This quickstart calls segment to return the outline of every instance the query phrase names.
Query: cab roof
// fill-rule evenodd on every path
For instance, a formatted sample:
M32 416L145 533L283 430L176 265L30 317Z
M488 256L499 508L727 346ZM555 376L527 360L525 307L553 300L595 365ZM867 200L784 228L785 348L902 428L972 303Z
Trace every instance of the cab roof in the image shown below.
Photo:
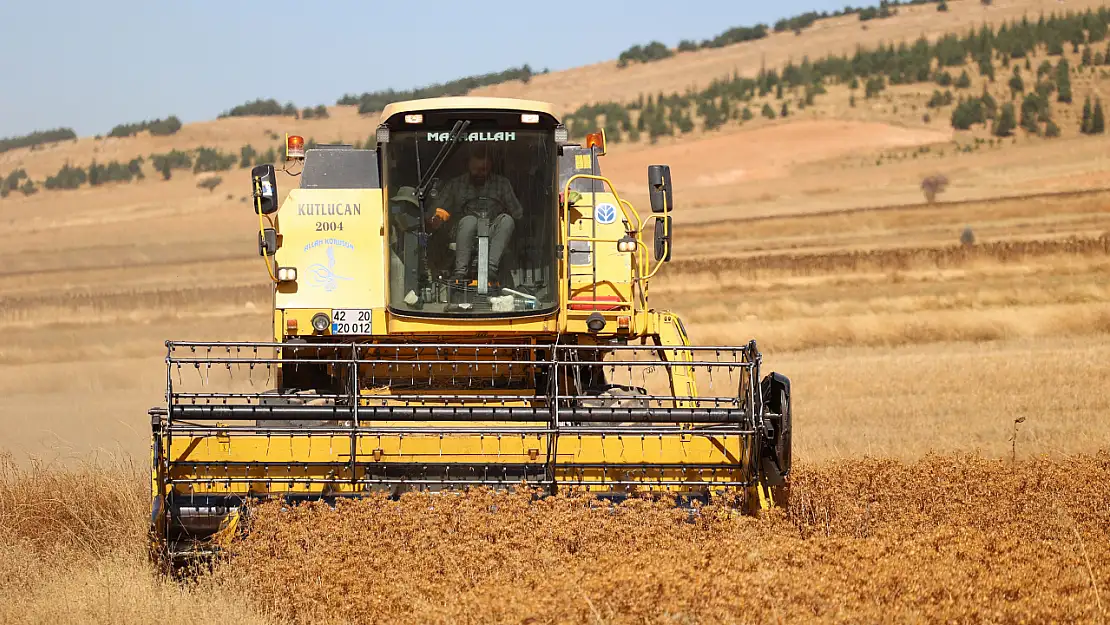
M385 107L381 114L379 123L383 123L396 114L414 111L445 110L496 110L519 111L542 113L558 119L554 113L551 104L539 101L510 98L460 96L410 100L392 103Z

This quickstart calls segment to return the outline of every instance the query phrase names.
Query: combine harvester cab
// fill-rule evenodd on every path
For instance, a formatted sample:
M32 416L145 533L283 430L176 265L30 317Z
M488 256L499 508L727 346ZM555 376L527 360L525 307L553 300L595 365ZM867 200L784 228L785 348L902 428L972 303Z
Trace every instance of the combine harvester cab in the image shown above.
M325 500L383 492L395 496L410 490L452 491L474 486L540 488L549 493L581 488L610 498L666 490L685 502L730 494L748 512L784 502L790 467L790 381L777 372L764 376L755 341L742 346L691 346L678 316L648 307L648 281L671 257L672 184L667 166L648 167L652 220L644 220L599 171L605 134L589 134L584 145L573 143L546 103L469 97L420 100L390 105L382 114L375 151L329 145L305 151L301 137L287 138L286 170L301 181L280 204L274 167L257 166L252 173L261 254L274 289L272 342L167 342L167 405L152 409L152 537L157 557L167 562L218 549L234 536L252 499Z

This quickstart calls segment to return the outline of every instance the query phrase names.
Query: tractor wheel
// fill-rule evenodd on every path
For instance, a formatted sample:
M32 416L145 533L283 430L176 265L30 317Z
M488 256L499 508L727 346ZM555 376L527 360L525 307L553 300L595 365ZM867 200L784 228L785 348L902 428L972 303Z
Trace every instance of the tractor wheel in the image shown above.
M769 488L776 507L788 508L790 489L789 475L792 463L792 408L789 379L779 373L772 373L765 378L761 385L764 399L763 414L770 422L774 430L772 439L764 442L761 467L762 479Z

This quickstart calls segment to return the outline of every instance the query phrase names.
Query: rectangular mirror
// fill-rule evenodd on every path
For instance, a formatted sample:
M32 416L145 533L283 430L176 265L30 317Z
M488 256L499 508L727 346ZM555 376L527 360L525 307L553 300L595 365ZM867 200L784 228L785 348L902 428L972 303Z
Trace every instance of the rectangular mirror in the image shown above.
M276 253L277 247L277 234L275 228L266 228L259 233L259 252L261 256L272 256Z
M665 217L657 217L654 226L654 254L657 261L669 262L671 257L672 239L672 219L669 215Z
M673 209L673 202L670 169L668 165L652 165L648 167L649 195L652 212L657 213L667 212Z
M251 170L253 195L255 199L255 211L264 214L272 214L278 210L278 194L276 182L276 173L272 164L257 165Z

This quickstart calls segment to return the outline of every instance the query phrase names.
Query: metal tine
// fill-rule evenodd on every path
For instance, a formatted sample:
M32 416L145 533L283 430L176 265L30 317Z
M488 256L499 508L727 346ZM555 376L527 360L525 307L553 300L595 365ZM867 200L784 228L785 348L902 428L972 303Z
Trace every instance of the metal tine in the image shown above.
M493 364L493 372L491 378L491 388L496 388L496 383L497 375L499 371L499 364L497 359L498 355L498 351L496 347L492 351L491 357Z
M451 363L452 372L451 377L451 383L453 387L455 383L458 370L458 365L457 361L452 360ZM458 354L457 353L458 348L449 348L452 355Z
M371 386L378 386L376 377L377 365L370 365L371 379Z
M712 366L708 367L709 388L711 392L714 388L714 381L713 372L715 367ZM715 350L715 357L718 363L720 361L720 354L719 350Z
M432 386L432 374L433 370L432 367L435 366L434 362L440 360L440 347L436 347L435 352L435 361L427 363L427 382L428 386Z

